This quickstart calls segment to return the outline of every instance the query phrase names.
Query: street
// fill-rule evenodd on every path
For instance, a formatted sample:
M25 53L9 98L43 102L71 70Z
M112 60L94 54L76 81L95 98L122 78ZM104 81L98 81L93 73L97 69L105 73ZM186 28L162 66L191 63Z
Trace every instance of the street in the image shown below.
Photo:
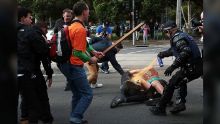
M203 120L203 96L202 98L203 90L203 80L200 78L189 83L188 86L188 93L186 106L187 110L177 115L170 115L168 106L167 112L167 116L155 116L150 113L149 107L142 103L123 104L123 105L113 109L110 108L110 102L115 96L119 94L120 79L120 75L113 68L109 62L110 68L110 74L105 74L99 71L98 83L102 83L105 85L101 88L93 89L94 95L93 100L90 106L86 112L84 119L88 120L90 124L202 124ZM51 110L54 117L54 124L69 124L69 120L71 97L71 92L63 90L65 86L66 81L63 75L59 71L53 63L53 66L55 73L53 77L53 83L52 87L48 89L48 92L50 99ZM163 51L169 47L169 43L164 45L149 45L149 47L143 47L125 46L117 55L117 59L121 65L123 69L127 70L132 69L142 68L148 65L156 56L159 51ZM171 64L174 58L170 57L163 60L165 66L161 68L157 65L154 66L158 70L161 77L168 81L170 77L165 77L163 73L167 66Z

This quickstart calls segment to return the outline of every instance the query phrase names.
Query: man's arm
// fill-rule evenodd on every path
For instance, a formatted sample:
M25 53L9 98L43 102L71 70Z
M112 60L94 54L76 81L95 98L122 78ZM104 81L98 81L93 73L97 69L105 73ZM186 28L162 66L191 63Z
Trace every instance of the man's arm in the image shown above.
M105 55L101 52L99 52L93 49L95 48L91 47L93 46L87 43L87 51L93 55L97 58L101 58Z
M74 50L73 53L73 55L77 57L85 63L86 62L90 60L90 58L87 54L83 52L78 50Z
M177 49L178 52L179 50L179 56L177 56L172 65L177 66L175 67L179 67L184 64L185 64L185 63L189 58L191 56L192 52L191 48L189 47L187 41L183 39L182 39L175 41L175 40L174 38L174 43Z
M128 71L131 73L129 74L134 74L140 72L142 70L140 69L134 69L136 70L132 70Z
M173 56L173 53L171 48L168 49L168 50L161 52L157 55L158 57L162 58L166 57Z
M52 83L52 79L53 69L51 67L51 62L49 58L47 57L49 56L43 56L42 59L42 64L46 72L48 84L48 87L51 87Z

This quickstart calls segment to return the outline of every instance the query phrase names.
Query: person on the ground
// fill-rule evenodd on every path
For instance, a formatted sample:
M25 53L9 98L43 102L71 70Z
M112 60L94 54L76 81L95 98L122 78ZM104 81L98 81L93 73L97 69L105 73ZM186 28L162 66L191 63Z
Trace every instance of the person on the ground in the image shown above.
M75 15L75 18L70 26L68 26L69 34L70 39L72 47L72 54L70 58L70 62L68 63L63 63L59 64L59 67L67 79L70 84L71 89L72 93L71 109L70 118L70 123L73 124L85 124L89 122L85 120L83 120L83 116L85 112L89 106L92 101L93 95L92 90L87 79L86 73L83 67L83 66L85 62L89 62L91 64L96 64L97 62L97 58L103 56L103 53L95 51L91 46L87 43L86 38L87 33L84 24L84 22L88 21L89 13L89 9L88 5L84 2L83 1L79 1L73 5L73 11ZM86 51L93 54L95 56L91 57L86 54Z
M121 80L121 84L120 88L121 94L113 99L110 106L112 108L114 108L123 103L138 102L142 102L146 101L146 104L149 105L155 105L158 100L162 94L165 86L167 85L167 82L159 77L159 75L157 71L153 68L152 68L148 70L147 70L141 78L139 85L136 84L130 79L134 78L135 74L136 74L143 70L141 69L131 70L123 74Z
M165 76L170 76L175 69L180 68L171 78L168 85L164 90L163 94L159 102L155 107L151 107L150 110L153 114L158 115L166 115L166 108L167 104L171 99L176 88L179 90L176 103L174 107L169 111L173 114L176 114L182 111L186 111L186 105L185 107L187 92L187 83L193 80L198 78L202 75L203 71L203 67L201 55L200 51L197 45L192 37L188 34L179 30L177 27L176 23L172 21L169 21L164 25L163 29L166 34L170 39L170 46L171 46L167 51L159 52L158 57L162 58L171 56L175 56L175 60L174 61L164 72Z

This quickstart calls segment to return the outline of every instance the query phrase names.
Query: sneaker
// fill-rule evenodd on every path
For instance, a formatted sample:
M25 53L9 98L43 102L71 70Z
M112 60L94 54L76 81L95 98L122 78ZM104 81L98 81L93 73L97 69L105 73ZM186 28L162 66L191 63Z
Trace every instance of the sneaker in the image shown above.
M101 67L100 68L101 72L106 73L104 74L109 74L109 71L104 69Z
M120 96L116 96L112 101L110 107L110 108L114 108L118 106L120 104L124 102L125 102L123 98Z
M97 84L90 84L90 86L93 90L95 88L99 88L103 87L103 84L99 83L95 83Z
M175 106L169 111L173 114L176 114L182 111L185 111L186 109L186 107L184 103L178 103L180 104L175 104Z
M154 106L148 109L155 115L159 115L164 116L166 115L166 111L165 108L163 108L156 106Z
M105 74L109 74L109 71L107 70L104 71Z

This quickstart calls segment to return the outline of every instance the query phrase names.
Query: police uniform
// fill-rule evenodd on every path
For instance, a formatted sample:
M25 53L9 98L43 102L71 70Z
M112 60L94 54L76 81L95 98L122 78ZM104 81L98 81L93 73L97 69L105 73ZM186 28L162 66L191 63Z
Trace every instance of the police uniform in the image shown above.
M179 92L178 93L178 100L179 100L175 107L169 112L173 113L177 113L186 109L185 106L185 102L186 102L185 98L187 95L187 87L186 83L198 78L202 75L203 70L202 67L203 67L202 62L200 51L197 45L191 36L184 32L177 30L170 40L170 46L171 46L167 51L159 52L158 57L162 58L170 56L175 56L175 59L172 65L168 67L164 73L166 76L171 74L175 69L180 68L171 78L168 85L164 90L162 97L158 105L157 106L150 109L154 114L164 114L166 113L165 109L167 104L172 98L174 91L175 88L178 88ZM177 26L173 23L169 23L166 25L165 23L165 26L170 26L173 28Z

